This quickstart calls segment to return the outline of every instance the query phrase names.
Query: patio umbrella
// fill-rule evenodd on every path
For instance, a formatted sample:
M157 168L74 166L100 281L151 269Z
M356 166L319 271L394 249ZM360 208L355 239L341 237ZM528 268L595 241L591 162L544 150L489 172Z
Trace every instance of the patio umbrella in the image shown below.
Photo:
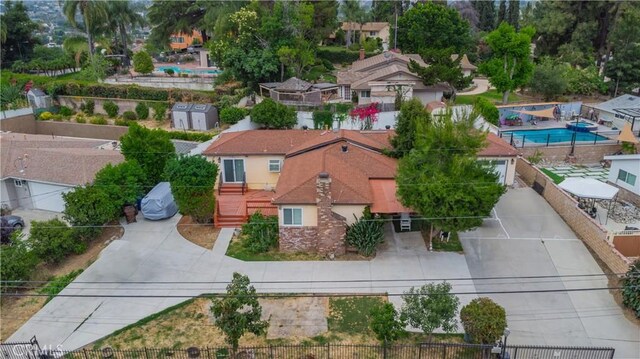
M619 135L617 139L618 141L622 142L626 142L634 144L638 144L639 142L637 138L633 135L631 127L631 124L627 123L626 123Z

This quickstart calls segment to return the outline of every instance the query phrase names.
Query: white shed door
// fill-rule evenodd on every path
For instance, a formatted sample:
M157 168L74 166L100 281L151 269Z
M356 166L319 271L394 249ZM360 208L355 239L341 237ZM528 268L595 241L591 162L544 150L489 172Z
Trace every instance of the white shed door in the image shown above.
M193 112L191 115L192 117L192 125L194 130L199 130L203 131L207 130L206 125L205 114L203 113L197 113Z
M174 128L181 129L189 129L189 125L187 113L185 112L180 112L174 111L173 114Z
M499 177L498 182L501 184L505 184L506 178L507 165L507 161L501 160L497 161L491 161L494 165L495 170L499 175Z
M29 182L30 193L32 197L33 207L35 209L46 210L56 212L62 212L64 209L64 202L62 198L62 194L71 190L71 187L56 185L33 182Z

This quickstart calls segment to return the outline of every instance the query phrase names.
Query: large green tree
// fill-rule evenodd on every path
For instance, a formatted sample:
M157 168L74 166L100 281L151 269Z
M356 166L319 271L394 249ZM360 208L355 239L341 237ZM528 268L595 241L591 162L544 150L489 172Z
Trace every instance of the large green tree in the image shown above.
M144 187L146 183L145 173L136 160L129 160L116 165L108 164L97 173L94 180L94 185L100 188L109 194L110 198L120 207L129 204L133 204L146 192Z
M531 41L535 32L534 28L526 27L517 32L514 27L506 23L502 23L497 29L487 35L485 40L492 52L489 60L479 66L479 71L488 76L490 82L497 90L503 94L502 104L507 104L509 93L522 86L526 85L530 79L533 72L533 64L531 60Z
M336 30L338 26L338 9L339 5L337 0L308 0L311 5L313 5L313 37L314 43L319 43L328 38L330 34Z
M520 13L520 0L509 0L509 3L507 17L506 21L510 24L517 30L519 29Z
M498 10L497 19L497 23L498 27L502 22L508 21L508 19L507 0L500 0Z
M151 33L149 38L149 42L156 47L160 49L168 46L171 34L182 33L191 34L193 30L200 30L204 29L204 20L208 7L203 5L200 0L182 0L178 1L172 0L154 0L149 9L147 15L148 20L151 25ZM212 1L212 7L215 5L220 5L218 1Z
M485 145L485 134L475 129L474 124L478 116L472 113L458 113L454 122L452 112L445 115L432 118L429 124L418 125L414 149L407 155L400 159L396 178L399 196L402 203L416 211L435 227L448 232L469 230L482 224L482 219L488 216L504 191L504 186L497 183L498 176L493 169L477 161L477 154Z
M100 27L107 22L109 17L109 13L107 7L107 2L104 0L58 0L62 8L62 11L69 23L76 28L84 30L87 37L87 40L90 56L94 55L95 49L94 43L96 35L98 35ZM83 21L81 26L76 20L76 15L79 14Z
M564 94L568 87L568 83L565 74L564 68L550 59L546 59L539 64L535 68L530 86L530 89L534 92L543 96L546 101L550 101L563 94Z
M0 27L2 30L1 53L0 60L4 67L17 60L28 61L31 57L35 45L39 43L37 39L33 36L33 32L37 29L37 25L29 18L26 7L21 0L18 2L9 1L5 2L4 12L0 17Z
M237 350L239 345L239 340L244 334L249 333L257 335L261 335L265 333L269 323L266 321L261 320L262 309L259 303L255 288L251 285L248 276L234 272L233 277L226 289L226 295L221 298L216 298L212 299L211 311L215 320L215 324L225 335L227 343L231 346L234 354Z
M127 133L121 137L121 151L127 161L135 159L145 173L145 192L147 192L159 182L163 180L164 169L167 161L175 157L175 149L173 144L170 140L167 132L157 129L151 130L134 123L130 125Z
M358 0L344 0L341 6L341 12L343 17L346 22L357 23L361 24L366 21L367 13ZM355 34L351 26L347 28L346 39L346 47L352 46L350 45L355 42Z
M426 284L419 288L411 287L402 297L404 303L401 310L402 316L412 326L420 329L426 334L431 335L436 329L440 328L446 333L454 332L457 328L457 321L456 316L459 305L459 300L455 295L451 294L451 284L445 282L437 284Z
M393 152L394 156L400 158L408 154L414 147L418 128L420 124L427 124L430 120L430 115L426 110L420 100L414 98L403 103L400 109L400 111L396 120L396 135L390 140L393 147Z
M473 0L472 3L478 14L478 28L480 31L489 32L495 29L496 25L496 13L495 4L493 1L477 0Z
M613 59L606 64L606 75L613 80L613 91L615 95L627 91L629 91L640 86L640 6L627 5L622 9L619 17L616 21L610 37L611 46L613 50Z
M397 35L399 48L405 53L420 53L426 49L440 49L453 48L456 53L462 54L468 51L472 42L469 23L461 18L459 14L455 9L436 4L430 2L428 3L419 3L404 13L404 15L398 19L398 31Z
M119 40L122 51L122 61L125 66L130 66L130 61L128 47L128 36L127 31L134 28L144 26L146 22L143 16L134 10L129 0L120 0L118 1L110 1L108 4L109 19L112 26L112 31L117 32L119 36Z
M215 203L214 192L214 185L216 181L218 173L218 167L215 163L208 161L204 156L182 156L168 161L165 170L165 176L170 183L172 193L181 214L190 216L197 223L210 223L213 215Z
M284 129L293 128L297 122L297 114L293 108L277 102L269 98L266 98L251 110L250 117L251 121L261 125L269 129Z
M447 83L454 89L461 90L467 87L471 84L473 77L472 75L465 77L461 65L462 56L458 56L455 60L452 58L453 52L453 47L446 49L429 49L422 51L422 58L429 65L425 67L420 66L416 61L412 60L409 65L409 69L420 76L426 86L431 86L442 83Z

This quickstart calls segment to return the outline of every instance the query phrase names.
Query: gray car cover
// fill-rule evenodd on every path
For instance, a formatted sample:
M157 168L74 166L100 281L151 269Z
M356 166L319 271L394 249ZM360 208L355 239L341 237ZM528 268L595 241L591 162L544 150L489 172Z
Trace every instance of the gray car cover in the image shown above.
M177 213L178 209L172 194L169 182L160 182L141 200L141 210L144 217L150 220L159 220L169 218L173 216Z

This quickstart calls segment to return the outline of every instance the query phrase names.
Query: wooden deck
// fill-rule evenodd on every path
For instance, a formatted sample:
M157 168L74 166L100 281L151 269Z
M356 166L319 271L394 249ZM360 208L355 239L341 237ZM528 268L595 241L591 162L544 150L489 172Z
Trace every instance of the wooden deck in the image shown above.
M222 193L216 197L216 212L214 215L214 222L217 227L237 227L246 222L249 216L258 211L265 215L277 215L277 207L270 203L275 193L271 191L259 191L249 190L243 194L239 193Z

